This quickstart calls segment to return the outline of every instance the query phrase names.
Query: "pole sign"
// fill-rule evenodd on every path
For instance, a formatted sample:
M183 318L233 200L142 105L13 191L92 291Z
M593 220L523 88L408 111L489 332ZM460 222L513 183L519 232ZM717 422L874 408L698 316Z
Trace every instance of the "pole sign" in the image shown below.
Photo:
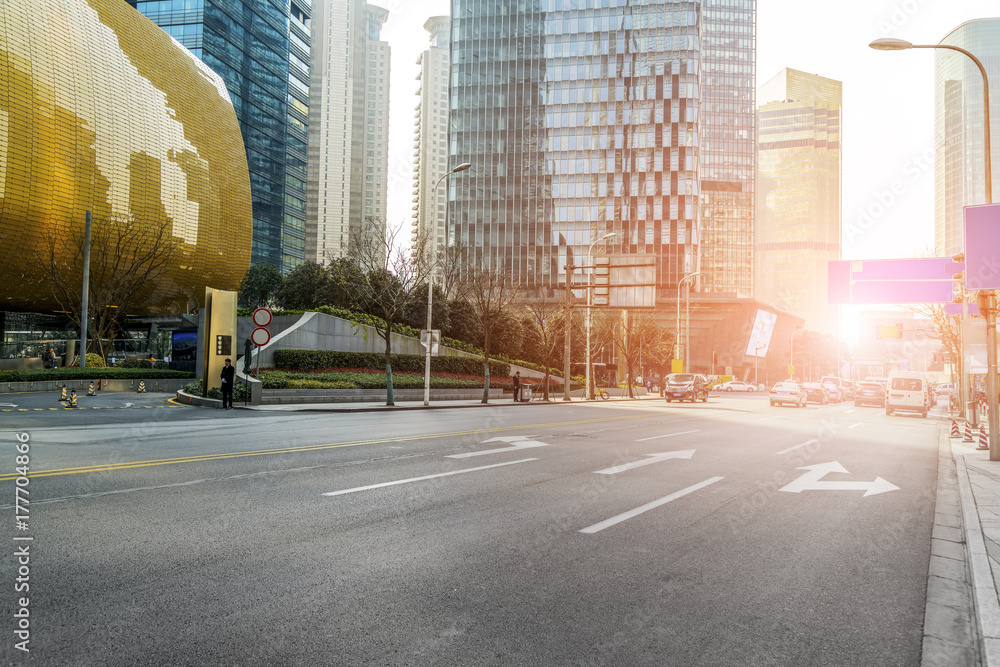
M990 290L1000 288L1000 204L989 204L964 207L965 264L965 286L967 290Z
M262 347L268 344L270 340L270 333L267 327L271 322L273 318L272 314L270 310L262 307L256 309L253 313L252 318L256 327L251 333L250 339L257 347Z

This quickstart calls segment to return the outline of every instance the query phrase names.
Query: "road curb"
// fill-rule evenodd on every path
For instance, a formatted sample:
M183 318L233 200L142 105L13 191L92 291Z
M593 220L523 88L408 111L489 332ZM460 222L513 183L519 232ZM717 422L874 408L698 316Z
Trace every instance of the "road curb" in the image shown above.
M529 406L585 405L592 404L604 405L619 402L647 402L655 400L654 398L614 398L607 401L587 401L581 400L565 402L560 400L547 402L541 401L532 401L525 403L516 403L510 400L498 400L484 404L480 402L474 402L457 405L436 405L432 402L429 406L419 405L398 405L388 406L383 404L374 406L352 407L305 407L294 409L267 409L271 406L246 407L237 405L235 409L251 410L257 412L303 412L326 413L349 413L368 412L454 409ZM351 405L350 401L338 405Z
M972 490L965 459L965 452L956 451L952 443L952 455L955 462L957 472L967 559L971 580L977 627L979 632L981 648L981 663L986 667L1000 667L1000 601L993 576L976 502Z

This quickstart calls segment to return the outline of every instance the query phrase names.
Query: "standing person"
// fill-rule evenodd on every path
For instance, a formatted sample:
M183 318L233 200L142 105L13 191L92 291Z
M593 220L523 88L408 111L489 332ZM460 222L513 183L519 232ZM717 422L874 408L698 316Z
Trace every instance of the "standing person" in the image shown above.
M514 402L518 402L520 397L520 373L518 370L513 377Z
M235 367L231 366L231 358L226 358L224 367L221 372L221 385L223 409L232 409L233 397L233 391L235 375Z
M56 356L54 352L53 348L49 347L43 355L43 366L46 368L52 369L56 368Z

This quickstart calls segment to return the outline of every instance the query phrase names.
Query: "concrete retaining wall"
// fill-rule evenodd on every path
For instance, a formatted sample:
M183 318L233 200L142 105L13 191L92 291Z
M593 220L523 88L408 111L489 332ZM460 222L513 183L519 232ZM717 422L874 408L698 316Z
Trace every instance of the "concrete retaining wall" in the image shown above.
M91 380L61 380L57 381L0 383L0 393L29 392L44 392L59 391L64 384L68 390L76 389L78 395L87 391ZM164 379L144 380L146 392L155 392L174 393L193 380L192 378ZM126 391L137 392L140 379L112 379L102 378L100 390L121 392Z
M376 402L385 401L386 390L356 389L325 390L321 389L264 389L261 400L261 405L322 403ZM434 401L453 400L476 400L482 398L482 389L431 389L430 400ZM424 389L398 389L394 391L395 401L414 401L423 400ZM489 389L490 399L499 399L502 395L502 389Z

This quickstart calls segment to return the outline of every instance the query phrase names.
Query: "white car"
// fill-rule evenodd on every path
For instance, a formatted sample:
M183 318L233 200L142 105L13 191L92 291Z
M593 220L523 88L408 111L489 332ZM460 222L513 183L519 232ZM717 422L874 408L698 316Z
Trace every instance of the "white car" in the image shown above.
M758 390L754 385L741 381L733 380L721 384L716 387L715 390L720 391L725 391L729 392L736 391L753 392Z

